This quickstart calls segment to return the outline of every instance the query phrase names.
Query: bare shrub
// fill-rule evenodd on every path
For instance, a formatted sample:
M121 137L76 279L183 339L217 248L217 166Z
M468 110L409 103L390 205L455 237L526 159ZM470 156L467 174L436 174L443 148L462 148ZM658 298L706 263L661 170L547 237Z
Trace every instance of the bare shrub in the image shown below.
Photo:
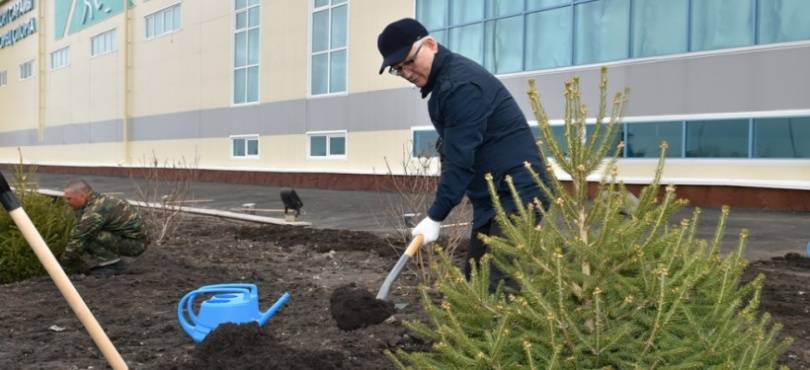
M178 160L160 160L153 151L151 158L144 157L141 161L142 167L130 170L130 178L135 188L137 198L141 207L141 214L147 227L152 241L157 245L162 245L175 234L183 209L183 204L187 201L193 199L192 184L198 180L199 173L198 166L199 158L195 155L193 160L189 161L182 157Z
M387 158L385 158L387 179L393 188L392 192L378 192L378 197L383 216L377 220L379 225L395 232L395 240L397 244L410 242L412 227L427 215L428 210L434 198L438 181L439 159L429 153L413 156L410 145L405 145L401 162L397 163L394 168L401 169L401 175L395 173ZM461 242L469 238L472 213L468 199L465 197L443 223L440 239L437 244L442 246L448 255L454 256ZM430 266L436 262L436 255L433 246L424 246L415 257L417 274L425 285L430 286L434 280Z

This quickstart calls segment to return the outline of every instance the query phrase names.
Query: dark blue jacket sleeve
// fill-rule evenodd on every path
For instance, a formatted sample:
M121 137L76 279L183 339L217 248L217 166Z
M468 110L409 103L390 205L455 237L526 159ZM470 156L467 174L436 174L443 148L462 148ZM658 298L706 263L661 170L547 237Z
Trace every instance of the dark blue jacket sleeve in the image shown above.
M461 201L468 186L475 175L474 168L476 152L483 142L487 127L487 118L489 114L489 103L485 102L480 87L472 83L466 83L456 87L440 102L439 111L444 117L443 140L444 158L436 196L432 205L428 211L428 216L435 221L443 221L454 207Z

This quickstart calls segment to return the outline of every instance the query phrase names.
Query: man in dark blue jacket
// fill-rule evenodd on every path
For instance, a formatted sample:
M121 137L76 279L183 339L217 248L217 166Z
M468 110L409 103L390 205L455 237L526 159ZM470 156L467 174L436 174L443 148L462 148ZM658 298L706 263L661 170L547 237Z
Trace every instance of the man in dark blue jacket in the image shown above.
M379 73L388 68L391 74L402 77L420 88L423 99L429 95L428 108L431 120L440 138L441 174L436 195L427 215L412 231L413 235L423 235L425 244L438 240L441 223L466 194L472 202L474 214L473 230L464 272L469 280L470 269L469 259L478 262L488 248L476 237L479 233L490 235L503 235L495 218L495 212L484 175L491 174L503 206L507 212L516 212L516 207L504 177L510 175L525 205L537 198L547 207L548 203L524 165L527 161L545 182L547 175L526 119L512 96L498 79L476 63L439 45L416 20L406 18L389 24L378 37L378 48L384 60ZM492 268L490 289L494 289L503 277L500 271Z

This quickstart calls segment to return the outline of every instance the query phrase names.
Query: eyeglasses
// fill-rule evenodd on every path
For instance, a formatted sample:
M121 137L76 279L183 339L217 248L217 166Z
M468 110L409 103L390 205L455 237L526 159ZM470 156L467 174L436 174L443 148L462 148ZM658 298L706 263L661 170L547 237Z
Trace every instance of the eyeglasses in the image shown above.
M413 56L403 61L396 66L391 66L389 69L389 73L396 76L402 76L402 71L403 69L412 65L417 57L419 52L424 44L425 43L421 43L417 49Z

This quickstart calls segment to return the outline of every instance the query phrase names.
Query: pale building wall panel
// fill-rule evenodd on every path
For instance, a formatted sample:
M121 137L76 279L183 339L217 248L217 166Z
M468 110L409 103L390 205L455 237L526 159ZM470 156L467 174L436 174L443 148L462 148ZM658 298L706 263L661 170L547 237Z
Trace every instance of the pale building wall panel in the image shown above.
M0 71L6 70L7 76L7 85L0 88L0 132L31 129L36 129L38 125L37 106L37 94L39 81L38 60L38 38L41 31L41 25L37 23L37 31L13 44L0 50ZM0 36L36 17L38 13L39 1L34 8L0 29ZM20 64L33 59L32 67L33 77L20 81ZM0 8L5 9L14 3L10 2Z
M117 166L122 164L122 152L118 143L99 143L97 144L91 144L69 145L21 147L22 155L25 163L32 163L46 165L56 165L87 166L89 161L92 160L94 166ZM8 163L14 163L18 162L19 154L16 147L0 147L0 157L9 159Z
M348 85L351 93L371 91L405 87L411 85L402 78L390 75L386 72L382 75L378 74L382 59L377 48L377 37L387 24L405 17L414 17L415 4L413 0L386 1L384 6L377 0L350 0L349 5L349 64Z
M285 0L283 1L263 1L261 10L262 16L260 36L261 46L260 55L260 102L304 99L309 89L308 85L309 51L309 33L310 1Z

